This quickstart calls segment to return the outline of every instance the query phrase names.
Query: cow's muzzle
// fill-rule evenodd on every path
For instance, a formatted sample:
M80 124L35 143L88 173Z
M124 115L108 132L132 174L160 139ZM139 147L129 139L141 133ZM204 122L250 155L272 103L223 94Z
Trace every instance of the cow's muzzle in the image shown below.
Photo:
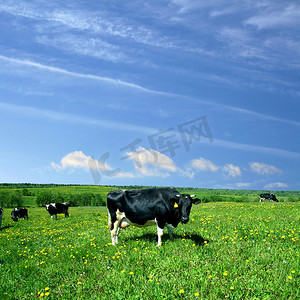
M189 221L189 217L182 217L181 220L182 223L185 224Z

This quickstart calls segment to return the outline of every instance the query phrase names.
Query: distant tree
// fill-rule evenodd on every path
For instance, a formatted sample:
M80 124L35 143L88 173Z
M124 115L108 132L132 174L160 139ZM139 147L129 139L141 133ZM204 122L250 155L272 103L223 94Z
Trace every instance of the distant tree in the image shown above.
M100 194L94 194L94 197L92 198L91 205L94 206L105 206L105 203Z
M11 193L10 193L9 197L9 201L10 207L19 207L23 205L23 196L21 191L20 190L16 190Z
M65 195L61 194L62 193L58 193L54 195L54 197L53 202L60 203L66 202Z
M3 207L10 207L9 200L9 192L7 191L0 191L0 208Z
M48 204L54 202L55 198L54 194L50 191L43 190L45 191L38 192L35 197L35 201L38 206L45 206L43 205Z
M82 193L81 196L81 201L80 205L85 206L90 206L93 198L94 198L94 195L91 193Z
M31 196L32 194L30 193L32 192L27 189L27 188L23 188L22 191L23 196Z
M67 193L68 194L64 194L64 196L65 202L66 202L71 206L76 206L78 205L78 201L76 200L80 197L77 194Z

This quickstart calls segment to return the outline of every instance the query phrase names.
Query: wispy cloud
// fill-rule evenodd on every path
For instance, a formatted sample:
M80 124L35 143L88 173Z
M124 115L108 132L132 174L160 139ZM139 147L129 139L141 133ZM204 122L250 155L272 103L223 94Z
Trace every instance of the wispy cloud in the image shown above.
M123 130L142 133L145 134L152 134L158 130L156 129L147 127L139 126L127 123L109 120L97 119L85 116L74 114L70 114L58 112L51 110L41 109L33 107L18 105L16 105L0 102L0 109L3 110L28 116L29 117L39 118L62 122L66 122L77 123L86 125L91 126L97 126L109 128L114 129Z
M253 184L252 183L246 182L238 182L240 183L235 183L235 185L237 188L241 188L241 189L249 187Z
M117 79L95 75L75 72L64 69L43 64L32 61L31 60L12 58L0 55L0 59L12 64L34 68L38 68L39 69L74 77L88 79L102 82L117 86L130 88L138 90L142 92L160 95L170 97L174 97L188 100L193 102L202 103L215 107L221 108L243 114L250 115L263 119L276 121L277 122L281 122L293 125L300 126L300 122L289 120L284 119L272 116L245 109L227 105L221 104L216 103L182 95L151 89L138 85L134 83L124 81Z
M289 5L286 7L279 6L276 10L270 11L270 9L265 9L263 13L254 16L246 20L244 24L252 25L256 26L258 29L262 29L278 27L287 26L295 26L295 24L300 24L300 6L294 3Z
M264 189L268 189L279 188L288 188L288 184L287 184L280 182L273 182L275 183L270 183L264 186Z
M1 59L10 63L15 64L21 65L48 71L79 78L89 79L98 81L103 82L117 86L125 87L138 90L149 93L169 96L170 94L146 88L136 84L124 81L117 79L95 75L89 74L85 74L66 70L66 69L46 65L32 61L28 60L24 60L13 58L11 58L0 55L0 59Z
M49 22L55 26L63 26L70 29L75 29L82 32L87 32L97 34L104 36L110 36L133 41L138 43L165 48L173 48L173 42L166 37L161 36L158 32L143 25L131 22L120 17L116 17L112 14L108 15L108 12L96 11L88 11L77 9L66 9L54 10L50 9L46 10L36 5L23 2L10 1L9 3L0 4L0 11L4 11L13 15L20 16L36 20Z
M66 122L81 123L81 124L105 127L124 130L129 131L137 132L149 135L150 134L157 133L157 129L155 128L140 126L122 122L92 118L80 115L74 114L70 114L58 112L51 110L41 109L33 107L28 106L16 105L3 102L0 102L0 109L19 114L25 115L29 117L40 118L45 118L51 120L62 122ZM260 153L266 153L278 156L296 159L300 159L300 153L293 152L281 149L240 143L218 139L214 137L214 142L209 144L210 146L217 147L222 147L239 150L246 151L250 151ZM200 142L205 143L205 138Z
M252 152L261 153L272 155L289 158L296 159L300 159L300 153L285 150L281 149L255 145L239 143L235 142L218 139L214 138L214 143L211 144L212 146L230 148L228 149L233 149Z
M266 163L256 162L251 162L250 164L249 162L250 170L260 175L268 175L281 174L282 172L280 169L272 165L264 164Z
M63 35L50 37L45 35L39 36L35 38L35 41L41 44L54 47L68 53L73 53L86 56L89 56L104 60L114 62L126 61L127 63L131 59L121 51L120 47L106 42L101 39L97 38L86 37L69 34L65 34Z

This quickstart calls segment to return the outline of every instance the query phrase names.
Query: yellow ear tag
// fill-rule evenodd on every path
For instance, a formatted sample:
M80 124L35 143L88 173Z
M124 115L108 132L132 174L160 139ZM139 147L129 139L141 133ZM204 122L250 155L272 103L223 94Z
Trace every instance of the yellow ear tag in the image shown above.
M174 208L178 208L178 205L175 201Z

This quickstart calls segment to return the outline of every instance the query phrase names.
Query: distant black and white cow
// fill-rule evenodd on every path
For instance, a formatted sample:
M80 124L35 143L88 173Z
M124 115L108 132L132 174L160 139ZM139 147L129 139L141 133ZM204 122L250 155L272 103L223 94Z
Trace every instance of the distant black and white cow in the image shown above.
M264 201L262 200L267 200L267 198L270 202L272 201L279 202L275 195L272 193L263 193L265 194L260 194L260 202Z
M125 228L130 225L141 227L155 225L157 226L158 244L159 247L161 244L161 238L163 234L163 230L166 225L170 238L174 238L172 234L174 229L180 222L184 224L189 221L189 216L192 205L200 203L200 199L192 199L196 195L182 194L172 188L159 188L157 189L131 190L113 191L109 192L107 197L108 219L108 225L111 232L112 244L115 245L118 241L118 235L120 228Z
M2 220L3 214L4 212L2 208L0 208L0 229L2 225Z
M25 208L14 208L11 214L12 216L13 221L17 222L19 218L23 218L24 220L27 219L28 221L28 210Z
M54 215L57 220L57 214L65 214L65 217L69 217L68 208L69 208L69 204L65 202L63 203L56 203L46 204L46 209L49 213L51 217L52 220Z

